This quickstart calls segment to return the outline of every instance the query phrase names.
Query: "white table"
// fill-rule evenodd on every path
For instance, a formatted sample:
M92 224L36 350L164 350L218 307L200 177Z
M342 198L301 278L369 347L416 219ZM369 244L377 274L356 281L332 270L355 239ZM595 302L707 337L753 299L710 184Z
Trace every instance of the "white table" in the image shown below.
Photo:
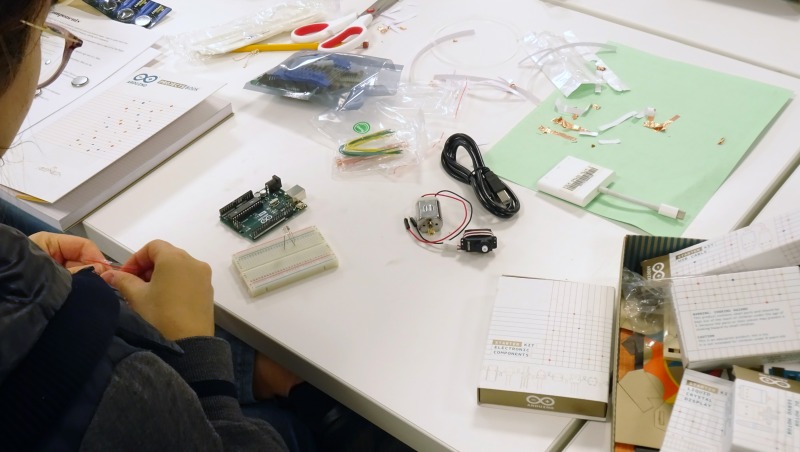
M753 221L762 221L790 211L800 209L800 169L796 169L787 179L780 188L759 213Z
M514 185L523 210L510 221L497 221L477 205L472 227L492 227L500 245L491 255L443 254L417 245L402 227L402 217L412 215L415 200L423 193L449 188L474 200L471 190L451 179L440 168L437 154L428 155L418 169L391 179L376 174L358 178L332 177L331 150L321 144L310 120L319 108L240 89L246 81L279 63L286 55L258 55L246 64L225 58L197 66L178 59L165 59L160 65L229 81L220 94L233 100L235 115L85 220L86 234L120 262L153 238L162 237L212 265L218 322L418 450L544 450L569 422L564 418L476 406L476 385L497 278L505 273L618 285L622 238L637 230L596 217L581 210ZM275 173L288 185L299 184L307 189L309 209L288 224L295 230L316 224L340 257L340 268L252 300L233 271L230 255L251 245L218 222L218 209L245 191L260 186ZM629 42L670 57L788 87L800 93L799 80L581 14L537 2L501 0L484 10L471 1L418 2L422 10L403 33L375 34L368 52L404 64L444 26L456 25L463 19L481 17L509 23L521 31L541 29L578 31L584 40ZM791 104L687 230L685 236L708 237L739 227L761 205L783 169L794 159L800 146L793 127L800 119L800 106ZM481 143L493 144L532 108L531 104L508 97L474 92L464 98L457 127ZM158 26L171 33L216 24L249 10L254 4L244 0L230 0L225 11L206 12L191 8L199 2L174 0L172 21ZM593 450L611 444L607 424L595 423L571 445L571 450ZM417 65L416 79L454 70L428 54ZM492 73L526 80L508 68L481 67L463 73ZM543 99L553 88L539 78L527 85ZM363 9L348 1L351 10Z
M793 38L800 29L800 3L784 0L675 0L664 2L629 0L599 1L593 0L544 0L550 3L651 33L693 46L800 78L800 59L796 58L800 50L800 42Z

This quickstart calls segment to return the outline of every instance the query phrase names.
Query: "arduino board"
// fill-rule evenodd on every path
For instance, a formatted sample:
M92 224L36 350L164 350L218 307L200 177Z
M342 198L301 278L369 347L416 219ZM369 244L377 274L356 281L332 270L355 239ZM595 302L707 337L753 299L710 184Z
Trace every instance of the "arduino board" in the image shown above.
M303 211L307 206L303 201L305 197L305 190L301 187L296 185L286 191L282 190L282 184L280 178L274 175L271 180L265 183L264 189L255 192L251 190L237 198L219 210L221 222L225 224L244 237L254 241L284 221Z

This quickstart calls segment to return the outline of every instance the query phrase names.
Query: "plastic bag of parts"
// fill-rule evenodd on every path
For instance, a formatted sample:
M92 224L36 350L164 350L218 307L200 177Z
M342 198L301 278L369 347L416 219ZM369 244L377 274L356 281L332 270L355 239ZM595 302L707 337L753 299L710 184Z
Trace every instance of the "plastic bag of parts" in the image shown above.
M364 55L310 51L301 51L294 54L279 65L245 84L244 88L251 90L319 103L340 110L356 110L364 104L366 98L372 96L386 96L395 94L399 83L402 67L394 64L391 60Z
M276 4L226 23L167 37L173 53L191 60L204 60L216 55L224 54L244 46L260 42L280 33L288 32L300 26L319 21L332 11L338 10L338 0L295 0Z
M586 84L597 85L605 82L599 75L595 64L589 64L583 53L582 47L589 46L613 49L615 47L602 44L584 43L584 46L578 46L572 38L568 41L566 37L556 35L550 32L540 32L527 34L523 39L524 48L529 59L541 70L563 95L567 97L582 85Z
M621 291L622 295L621 310L621 319L620 326L645 335L652 336L660 335L664 333L665 326L672 315L672 305L670 293L670 279L648 280L639 274L624 267L622 275Z
M321 114L316 121L316 127L328 140L334 143L333 168L335 174L357 174L378 171L391 175L400 169L418 165L420 159L420 151L426 148L425 120L422 110L413 108L397 108L390 103L384 102L385 98L371 98L358 110L329 110Z
M461 80L433 80L428 83L418 84L401 83L398 87L397 93L390 98L381 98L381 102L396 109L404 111L420 110L424 116L425 126L424 130L428 145L426 150L420 150L420 155L423 159L431 152L440 152L442 144L457 126L456 121L456 115L467 84Z

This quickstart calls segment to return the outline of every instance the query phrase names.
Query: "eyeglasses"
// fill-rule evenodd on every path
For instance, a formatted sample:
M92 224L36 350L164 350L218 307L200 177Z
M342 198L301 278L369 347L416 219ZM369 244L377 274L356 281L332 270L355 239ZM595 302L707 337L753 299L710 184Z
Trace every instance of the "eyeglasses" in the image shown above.
M63 71L67 64L71 56L73 51L83 45L83 41L64 28L54 24L46 23L44 27L22 20L23 24L29 26L42 32L40 43L42 58L41 68L37 88L40 89L49 85L55 81Z

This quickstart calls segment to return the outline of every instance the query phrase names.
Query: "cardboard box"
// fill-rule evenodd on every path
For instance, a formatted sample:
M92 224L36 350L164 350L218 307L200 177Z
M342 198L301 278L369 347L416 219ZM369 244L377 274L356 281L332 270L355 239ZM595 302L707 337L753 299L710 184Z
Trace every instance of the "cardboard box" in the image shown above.
M608 413L614 315L617 297L614 287L577 282L511 276L503 275L499 282L486 343L477 393L478 403L510 408L518 408L556 415L595 420L606 420Z
M723 235L665 255L653 257L644 262L642 274L649 279L660 279L681 276L711 275L749 271L800 265L800 209L773 217L730 232Z
M800 310L800 266L785 267L725 274L675 278L668 282L668 289L676 316L681 339L682 353L681 357L684 367L697 370L706 370L735 365L752 367L771 362L800 360L800 320L794 314Z
M731 451L784 451L800 449L800 383L782 378L735 366L734 371L733 409L731 415L732 435L731 442Z
M677 395L677 382L672 389L667 379L667 385L654 374L643 369L635 369L637 357L642 351L642 340L628 330L630 326L620 317L618 321L618 334L615 335L612 395L612 442L615 450L632 450L631 444L659 449L662 443L673 406L664 401L664 393L674 390ZM642 273L641 261L670 254L703 241L698 239L667 237L639 236L630 235L625 237L623 247L623 267L638 273ZM676 375L675 379L679 382L682 375ZM618 308L618 313L622 316L624 310ZM663 347L659 352L663 354Z

